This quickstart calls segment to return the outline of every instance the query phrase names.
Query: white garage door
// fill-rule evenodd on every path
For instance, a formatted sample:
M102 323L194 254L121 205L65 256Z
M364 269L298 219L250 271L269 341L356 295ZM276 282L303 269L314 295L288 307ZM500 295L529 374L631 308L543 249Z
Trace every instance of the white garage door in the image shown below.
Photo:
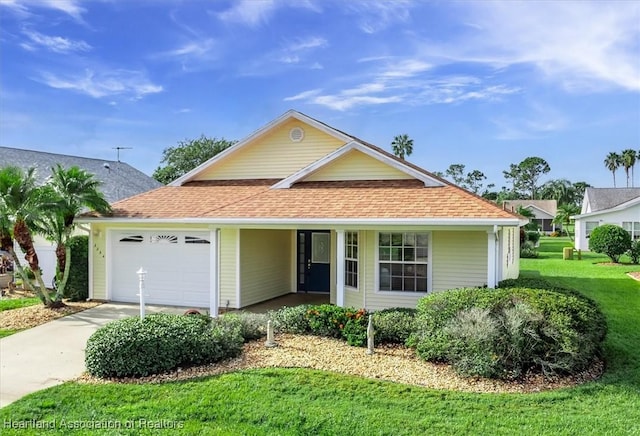
M145 232L128 231L112 233L111 278L111 300L125 302L139 302L138 291L139 281L136 272L142 266L147 272L145 283L145 301L152 304L184 306L201 308L209 306L210 273L210 244L208 232L177 232L167 231Z

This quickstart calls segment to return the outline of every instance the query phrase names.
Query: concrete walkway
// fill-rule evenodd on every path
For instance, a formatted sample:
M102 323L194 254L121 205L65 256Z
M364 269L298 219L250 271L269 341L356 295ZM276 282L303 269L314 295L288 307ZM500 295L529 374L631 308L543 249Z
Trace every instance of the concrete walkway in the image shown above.
M0 339L0 407L4 407L27 394L71 380L79 376L85 371L84 356L86 342L93 332L110 321L140 314L138 305L108 303L40 325L4 338ZM146 313L184 313L186 308L146 306Z

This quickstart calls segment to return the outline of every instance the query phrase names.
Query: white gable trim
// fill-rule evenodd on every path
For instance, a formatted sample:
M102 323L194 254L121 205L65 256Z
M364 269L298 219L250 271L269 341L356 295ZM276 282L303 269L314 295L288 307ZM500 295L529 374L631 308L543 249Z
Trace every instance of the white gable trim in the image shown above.
M239 142L228 148L174 181L168 184L168 186L180 186L194 179L198 174L241 149L261 136L278 127L291 119L296 119L346 143L353 140L353 138L316 120L294 110L289 110L281 116L267 124Z
M539 207L532 204L529 205L524 207L526 209L530 209L528 208L534 209L542 213L547 216L552 217L548 219L551 219L555 217L549 212ZM541 219L543 218L535 217L535 219Z
M580 219L588 217L597 216L614 212L625 210L637 205L640 204L640 196L635 198L611 208L599 210L594 212L584 213L577 215L571 217L575 219Z
M288 189L294 184L303 180L307 177L341 157L350 152L356 150L365 154L406 174L414 178L423 182L425 186L431 187L442 186L445 184L437 180L402 163L390 158L379 152L356 141L351 141L333 152L282 180L272 186L273 189Z

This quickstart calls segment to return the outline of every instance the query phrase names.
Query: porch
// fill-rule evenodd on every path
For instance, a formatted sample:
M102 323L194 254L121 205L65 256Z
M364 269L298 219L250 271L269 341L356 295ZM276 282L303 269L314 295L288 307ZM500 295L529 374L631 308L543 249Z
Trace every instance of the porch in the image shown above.
M265 313L269 311L279 309L285 306L289 307L307 304L317 305L330 303L330 297L328 293L291 293L277 297L255 304L246 307L239 310L256 313Z

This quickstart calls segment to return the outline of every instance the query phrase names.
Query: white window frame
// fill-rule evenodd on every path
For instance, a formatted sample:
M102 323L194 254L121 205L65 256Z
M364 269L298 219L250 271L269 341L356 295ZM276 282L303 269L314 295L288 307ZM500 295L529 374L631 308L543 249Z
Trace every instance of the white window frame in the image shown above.
M630 236L633 241L640 239L640 222L634 221L623 221L622 223L622 227L629 232Z
M360 236L358 231L345 231L345 260L344 271L345 279L344 277L345 288L353 290L358 290L360 285L359 268L359 262L360 248L359 244L360 240ZM347 279L349 273L348 262L352 262L355 263L355 274L356 286L350 285ZM349 234L355 236L355 244L349 244ZM357 253L355 257L350 255L350 247L352 248L351 253L353 253L353 249L354 247Z
M407 297L417 295L421 296L429 294L432 290L432 280L433 276L432 269L433 260L432 253L433 247L431 231L411 230L402 229L398 230L376 231L375 236L375 273L374 278L375 293L381 295L390 296L394 295ZM380 263L392 263L405 264L405 262L391 261L381 261L379 256L380 250L379 242L381 233L402 233L403 235L409 233L418 234L424 234L428 237L427 256L427 260L426 264L427 268L427 288L426 292L420 291L406 291L380 290ZM422 262L413 262L413 264L425 264Z
M585 221L585 237L588 238L589 238L592 231L600 225L599 221ZM594 224L595 222L595 226L594 227L590 229L589 226L589 224Z

